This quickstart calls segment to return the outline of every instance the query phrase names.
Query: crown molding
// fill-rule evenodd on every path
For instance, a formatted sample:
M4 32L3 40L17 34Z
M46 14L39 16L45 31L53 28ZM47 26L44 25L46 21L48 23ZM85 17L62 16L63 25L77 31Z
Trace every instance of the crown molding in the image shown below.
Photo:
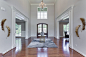
M54 3L49 3L51 4L45 4L48 5L54 5ZM40 5L38 4L30 4L33 5Z

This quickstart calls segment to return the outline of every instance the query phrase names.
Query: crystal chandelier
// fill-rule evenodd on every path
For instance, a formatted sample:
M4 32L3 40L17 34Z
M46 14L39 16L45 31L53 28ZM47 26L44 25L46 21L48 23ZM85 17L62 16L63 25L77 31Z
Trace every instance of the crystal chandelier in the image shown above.
M46 8L46 5L43 1L43 0L42 1L39 5L40 8L41 6L42 10L45 6Z

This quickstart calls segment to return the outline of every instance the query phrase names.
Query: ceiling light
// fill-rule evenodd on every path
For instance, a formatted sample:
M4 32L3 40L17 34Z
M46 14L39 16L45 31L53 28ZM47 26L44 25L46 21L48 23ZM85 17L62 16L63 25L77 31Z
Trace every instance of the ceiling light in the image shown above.
M42 10L45 6L46 8L46 5L43 1L43 0L42 1L39 5L40 8L41 6Z

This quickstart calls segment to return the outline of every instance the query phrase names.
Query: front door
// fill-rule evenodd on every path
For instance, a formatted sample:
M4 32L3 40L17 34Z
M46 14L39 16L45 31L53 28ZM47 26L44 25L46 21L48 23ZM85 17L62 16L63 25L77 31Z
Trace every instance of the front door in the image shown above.
M41 38L44 37L48 38L48 24L44 23L41 23L37 24L37 38ZM43 32L43 35L40 34Z

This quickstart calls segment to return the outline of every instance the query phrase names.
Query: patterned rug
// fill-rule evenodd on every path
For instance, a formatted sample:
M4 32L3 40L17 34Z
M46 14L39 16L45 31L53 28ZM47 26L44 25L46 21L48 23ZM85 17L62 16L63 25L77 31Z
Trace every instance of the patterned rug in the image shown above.
M57 48L56 44L50 39L45 39L45 42L40 42L40 39L34 39L28 46L28 48Z

